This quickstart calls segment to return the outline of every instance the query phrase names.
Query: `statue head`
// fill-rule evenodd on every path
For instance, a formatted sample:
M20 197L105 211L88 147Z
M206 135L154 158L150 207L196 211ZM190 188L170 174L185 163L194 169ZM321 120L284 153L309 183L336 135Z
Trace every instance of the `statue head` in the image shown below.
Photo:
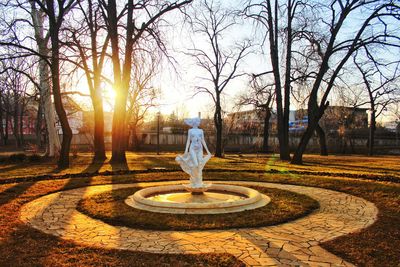
M192 118L184 119L185 124L186 124L192 127L198 127L200 125L201 119L198 117L194 118Z

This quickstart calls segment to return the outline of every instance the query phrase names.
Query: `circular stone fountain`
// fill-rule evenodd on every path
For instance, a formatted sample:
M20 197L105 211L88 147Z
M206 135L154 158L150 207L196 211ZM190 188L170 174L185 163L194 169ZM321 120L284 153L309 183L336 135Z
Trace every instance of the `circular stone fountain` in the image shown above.
M204 137L203 130L198 128L200 122L200 118L194 118L192 119L186 119L185 123L192 127L188 132L187 142L184 154L176 156L176 160L184 171L190 175L190 183L185 185L176 185L149 187L138 191L126 199L125 203L135 208L154 212L184 214L216 214L237 212L254 209L264 206L270 202L269 198L255 190L246 187L220 184L203 184L202 170L207 162L211 157L211 154L207 147ZM203 157L203 149L207 151L207 155Z
M178 185L158 186L141 189L134 194L128 197L125 201L126 204L135 208L153 212L183 214L217 214L237 212L254 209L267 205L270 201L269 197L260 193L253 189L247 187L219 184L209 184L200 188L193 188L188 185Z

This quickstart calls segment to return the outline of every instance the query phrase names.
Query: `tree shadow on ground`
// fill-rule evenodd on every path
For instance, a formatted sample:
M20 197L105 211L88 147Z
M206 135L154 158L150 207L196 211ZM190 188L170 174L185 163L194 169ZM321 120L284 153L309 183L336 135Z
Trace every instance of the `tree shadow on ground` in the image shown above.
M1 172L5 172L12 171L19 169L25 168L28 166L25 164L19 163L21 164L14 164L14 165L3 168L0 169Z
M380 172L394 172L397 170L392 167L391 167L383 168L385 167L367 166L357 166L349 164L336 164L332 163L318 162L318 165L326 166L332 168L343 170L362 171L368 170L372 172L373 171Z
M192 254L166 254L141 252L126 250L108 249L97 247L90 247L49 235L25 225L21 225L13 233L14 238L9 238L0 244L0 266L110 266L114 267L155 266L218 266L222 267L235 266L245 266L241 261L228 254L217 254L207 253L198 255Z
M7 189L0 194L0 206L3 205L4 205L16 199L26 191L32 186L36 183L34 182L28 182L24 183L19 183Z
M105 160L94 161L84 169L81 173L87 173L91 174L96 173L101 169L105 162Z

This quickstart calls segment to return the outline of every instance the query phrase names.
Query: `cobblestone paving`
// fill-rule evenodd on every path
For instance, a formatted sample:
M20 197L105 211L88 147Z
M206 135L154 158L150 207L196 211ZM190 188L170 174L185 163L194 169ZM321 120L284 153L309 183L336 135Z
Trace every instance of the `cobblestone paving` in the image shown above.
M50 194L28 203L22 208L20 217L25 222L35 228L49 234L90 246L162 253L204 253L209 252L222 253L226 252L235 256L250 266L353 266L353 265L330 253L319 246L320 243L342 235L357 231L370 225L376 220L378 211L375 205L363 199L339 192L317 188L269 183L247 182L224 182L229 184L262 186L287 190L307 195L319 201L320 209L309 215L297 220L275 226L255 228L199 231L150 231L133 229L125 227L115 227L89 217L77 211L75 207L81 198L113 189L141 186L148 186L166 184L174 184L170 182L161 182L157 183L145 183L92 186Z

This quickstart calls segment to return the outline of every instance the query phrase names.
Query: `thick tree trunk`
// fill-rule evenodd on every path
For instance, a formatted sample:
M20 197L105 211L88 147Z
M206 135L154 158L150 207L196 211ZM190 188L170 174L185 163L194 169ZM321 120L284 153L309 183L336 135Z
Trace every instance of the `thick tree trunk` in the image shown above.
M59 67L59 35L59 31L56 21L49 22L50 27L49 27L51 42L51 74L55 107L61 126L63 134L62 139L61 150L58 162L58 168L60 169L69 168L69 156L70 146L72 138L72 131L70 127L68 122L67 115L63 106L61 95ZM48 8L54 12L54 6ZM54 14L53 21L55 17Z
M43 117L42 116L42 107L43 105L41 100L40 100L38 105L38 109L36 119L35 129L36 143L37 149L40 149L42 145L42 121Z
M48 145L46 154L50 157L57 157L59 154L61 149L61 145L58 133L56 127L56 119L54 107L51 99L50 78L49 67L44 59L39 60L39 74L40 96L45 121L48 140ZM35 32L35 38L38 48L39 53L44 56L49 56L49 51L47 45L47 40L44 35L44 31L43 22L44 17L41 11L37 10L35 6L33 1L31 1L31 14Z
M266 112L264 119L263 139L263 143L262 150L263 153L268 153L269 151L269 123L271 115L271 112L269 108L268 109L267 107Z
M327 156L328 154L326 139L326 136L324 131L320 125L318 123L316 127L316 132L319 138L320 150L320 155L323 156Z
M51 94L49 80L50 78L48 65L42 60L39 63L39 74L40 84L41 88L40 93L43 103L43 112L46 125L47 134L48 138L48 148L46 153L48 157L55 157L59 156L61 147L60 139L56 127L56 115L53 104L51 98Z
M94 116L94 156L93 161L103 161L107 158L106 156L104 140L104 114L103 105L100 93L101 93L100 88L96 88L96 93L95 91L93 100Z
M302 164L303 162L303 155L307 147L309 141L313 135L313 134L315 130L315 126L313 127L309 126L311 125L309 124L305 131L295 152L291 161L292 164Z
M126 148L126 124L125 124L127 94L122 91L126 90L120 90L120 94L117 94L114 107L115 107L114 112L113 118L112 139L112 155L111 162L114 163L126 164L126 154L125 156Z
M286 31L287 37L286 48L285 71L284 96L283 124L282 140L283 140L282 148L281 153L283 154L280 159L290 160L289 132L289 125L290 105L291 83L291 75L292 67L291 69L292 47L292 22L293 16L292 14L293 4L291 0L287 1L287 24Z
M308 114L308 125L303 135L291 161L292 164L302 164L303 162L303 155L305 152L308 144L314 133L315 132L319 122L320 117L321 118L324 111L328 105L328 104L324 107L319 107L314 103L315 104L309 103Z
M86 18L84 21L88 28L90 33L91 47L91 57L93 73L90 72L86 53L79 40L73 34L73 38L78 48L86 76L87 81L90 92L94 113L94 153L93 162L102 162L107 158L106 155L104 140L104 114L102 96L101 77L105 54L109 39L107 38L101 49L101 53L98 52L99 47L97 43L97 38L99 31L99 26L96 22L98 18L96 14L100 10L89 0L87 9L83 9L82 5L80 7Z
M116 92L116 96L114 108L112 131L112 156L110 162L120 164L126 164L126 157L125 153L126 149L125 134L126 126L125 128L126 106L131 64L124 64L124 68L122 71L121 68L119 42L118 27L118 23L116 1L108 1L108 27L110 38L112 53L113 57L112 57L114 77L114 89ZM132 25L129 25L129 34L127 28L128 43L126 44L125 55L125 59L131 59L132 53L132 49L131 45L133 32L131 30ZM132 14L130 9L127 13ZM125 77L127 81L123 81ZM132 18L127 17L128 20ZM126 65L127 69L124 69Z

